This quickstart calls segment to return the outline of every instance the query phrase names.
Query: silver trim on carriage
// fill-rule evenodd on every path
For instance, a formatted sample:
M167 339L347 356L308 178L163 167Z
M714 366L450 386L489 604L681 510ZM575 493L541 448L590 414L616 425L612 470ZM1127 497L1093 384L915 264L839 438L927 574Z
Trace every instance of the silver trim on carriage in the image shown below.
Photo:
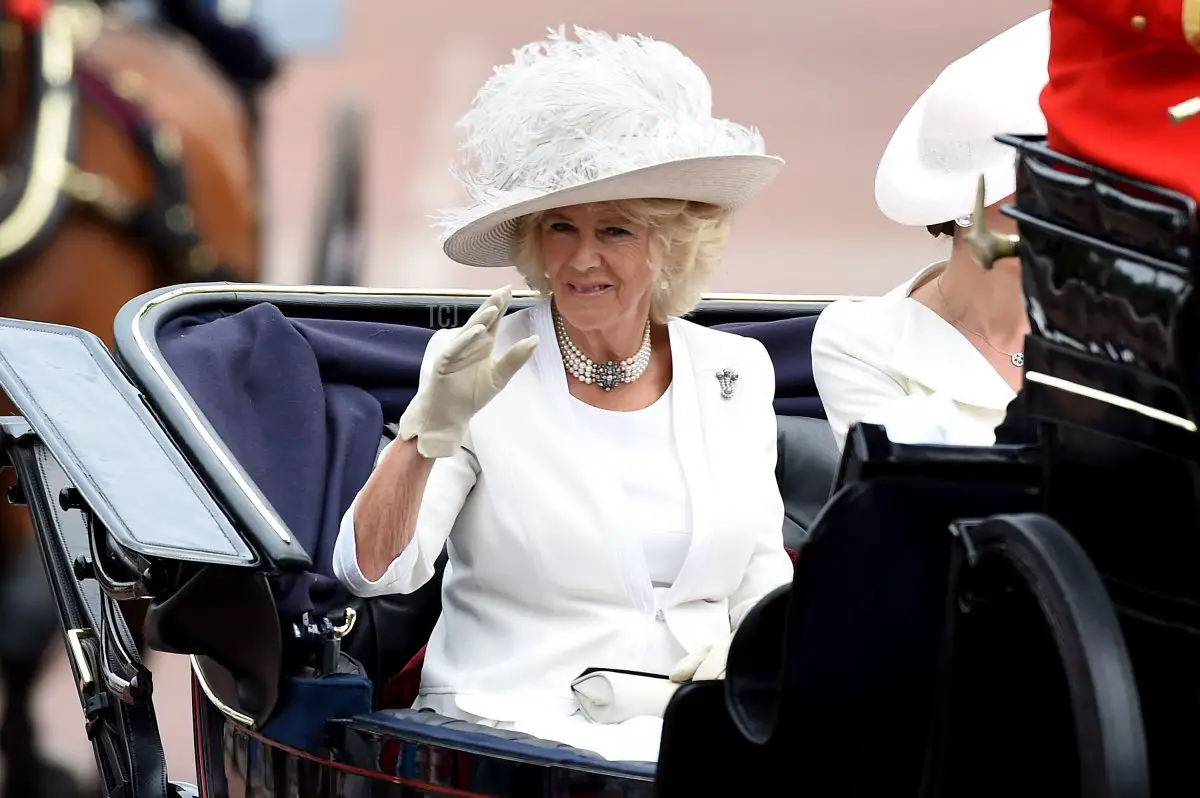
M196 655L189 655L190 666L202 691L212 705L229 718L238 722L251 729L255 729L255 723L253 718L230 707L219 699L216 696L208 684L201 667L197 660Z

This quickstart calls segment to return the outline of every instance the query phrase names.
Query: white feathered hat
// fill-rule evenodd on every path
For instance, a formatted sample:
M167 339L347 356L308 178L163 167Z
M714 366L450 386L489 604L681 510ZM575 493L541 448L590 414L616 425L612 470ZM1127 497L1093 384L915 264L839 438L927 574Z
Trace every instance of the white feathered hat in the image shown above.
M472 200L467 207L444 210L436 215L444 250L452 260L475 266L509 266L512 234L520 217L534 212L583 203L644 198L690 199L736 210L770 183L784 163L780 158L766 155L763 138L757 130L712 117L711 86L702 70L672 45L643 36L615 36L575 27L578 42L567 41L563 27L551 32L546 40L515 49L513 62L499 67L479 91L470 110L458 124L467 131L463 165L454 170Z
M878 166L874 192L879 209L892 220L904 225L925 226L947 222L972 213L980 174L986 177L985 207L1015 192L1015 149L994 140L998 133L1045 135L1047 126L1040 108L1040 94L1048 79L1049 35L1049 11L1041 12L1015 25L948 66L914 104L895 131Z

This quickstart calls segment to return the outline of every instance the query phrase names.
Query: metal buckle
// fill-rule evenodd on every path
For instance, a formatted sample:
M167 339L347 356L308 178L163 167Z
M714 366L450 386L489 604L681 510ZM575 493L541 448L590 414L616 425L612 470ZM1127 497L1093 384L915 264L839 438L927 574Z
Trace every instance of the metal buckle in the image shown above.
M94 632L89 628L72 628L67 631L68 647L75 663L78 676L78 688L81 694L90 689L96 684L94 678L90 663L81 643L82 638L95 639Z
M334 627L335 636L339 639L344 637L354 628L357 618L357 612L353 608L347 607L345 610L345 619L343 623Z

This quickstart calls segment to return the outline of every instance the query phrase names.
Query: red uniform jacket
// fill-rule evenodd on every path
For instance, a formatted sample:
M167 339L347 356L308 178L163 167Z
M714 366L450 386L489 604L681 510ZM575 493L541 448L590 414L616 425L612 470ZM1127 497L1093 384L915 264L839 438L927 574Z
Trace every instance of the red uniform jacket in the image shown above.
M1039 99L1048 126L1048 144L1056 150L1151 183L1183 192L1200 200L1200 114L1175 122L1168 110L1200 96L1200 0L1052 0L1050 18L1051 41L1048 68L1049 80Z

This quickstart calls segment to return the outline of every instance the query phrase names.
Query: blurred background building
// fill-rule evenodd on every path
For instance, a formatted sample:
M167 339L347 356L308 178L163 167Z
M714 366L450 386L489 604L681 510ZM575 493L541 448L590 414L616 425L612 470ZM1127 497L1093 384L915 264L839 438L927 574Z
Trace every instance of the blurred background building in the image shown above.
M563 24L642 33L674 43L706 71L713 86L715 114L761 128L770 151L788 160L781 177L737 222L727 261L713 290L798 293L867 293L884 291L933 258L943 249L922 230L901 228L878 214L873 199L874 169L893 129L912 102L946 64L1008 26L1047 7L1037 0L955 3L932 0L851 0L822 4L761 0L734 2L671 0L610 0L600 3L518 0L506 3L460 0L429 4L391 0L345 0L339 40L330 51L295 59L274 88L268 109L266 152L270 221L269 276L284 281L299 279L309 251L310 227L328 148L329 118L343 96L358 97L368 114L367 194L368 282L375 285L498 287L514 276L460 266L443 257L426 217L438 206L461 199L447 169L458 145L454 124L494 65L509 60L512 48L543 36L547 27ZM263 8L307 7L315 18L332 0L275 0Z
M762 129L770 151L788 160L780 179L741 215L714 291L863 294L884 292L939 256L945 246L920 229L900 228L877 213L873 198L874 168L895 126L909 106L945 65L1003 29L1046 7L1044 0L952 3L941 0L841 0L824 4L765 0L608 0L602 4L555 0L445 0L436 3L396 0L220 0L225 13L256 17L292 55L266 99L264 154L267 186L268 280L290 283L306 280L311 254L314 218L327 168L332 117L342 100L358 99L366 113L366 283L379 286L493 288L516 280L514 273L472 269L449 262L437 246L427 215L440 206L461 200L447 169L458 145L454 125L494 65L508 60L512 49L561 24L645 34L674 43L706 71L713 85L715 113ZM38 698L39 731L50 750L82 775L95 769L68 669L59 649ZM159 723L165 740L172 779L194 779L186 659L159 655L153 657Z

